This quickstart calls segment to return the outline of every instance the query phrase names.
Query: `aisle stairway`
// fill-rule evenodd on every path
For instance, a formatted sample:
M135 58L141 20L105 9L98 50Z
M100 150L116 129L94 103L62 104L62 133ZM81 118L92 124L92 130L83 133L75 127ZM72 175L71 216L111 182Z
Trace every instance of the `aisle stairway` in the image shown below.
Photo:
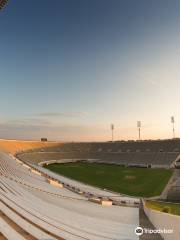
M140 227L144 229L144 228L151 229L155 229L154 225L152 224L146 215L143 209L142 203L141 202L139 209L139 223ZM144 234L138 239L143 240L163 240L163 239L160 234Z

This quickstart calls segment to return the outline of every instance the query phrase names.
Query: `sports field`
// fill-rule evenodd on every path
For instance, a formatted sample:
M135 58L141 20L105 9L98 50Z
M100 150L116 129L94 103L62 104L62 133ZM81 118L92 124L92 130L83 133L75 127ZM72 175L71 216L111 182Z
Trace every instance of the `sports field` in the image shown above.
M147 197L156 196L160 195L166 185L172 174L172 170L160 169L156 169L134 168L128 168L120 166L107 164L91 163L78 162L78 163L55 164L49 165L45 167L52 171L73 179L77 180L90 185L95 186L102 188L129 195Z

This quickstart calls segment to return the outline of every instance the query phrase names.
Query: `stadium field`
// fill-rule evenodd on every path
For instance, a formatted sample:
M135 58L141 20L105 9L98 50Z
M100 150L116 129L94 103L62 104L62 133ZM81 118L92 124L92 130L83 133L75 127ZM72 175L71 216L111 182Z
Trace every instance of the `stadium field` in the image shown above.
M76 163L54 164L46 166L46 168L54 172L90 185L117 192L125 194L134 196L149 197L156 196L160 195L166 185L172 174L172 170L160 169L134 168L131 168L108 164L92 163L78 162Z
M170 203L160 202L150 201L146 201L146 205L147 207L158 211L165 212L176 215L180 215L180 204Z

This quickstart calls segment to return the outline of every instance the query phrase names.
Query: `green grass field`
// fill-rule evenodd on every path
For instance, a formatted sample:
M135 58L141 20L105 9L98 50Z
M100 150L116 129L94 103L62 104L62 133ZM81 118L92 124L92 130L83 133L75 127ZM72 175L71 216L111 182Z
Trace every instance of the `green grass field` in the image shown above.
M134 168L128 168L120 166L107 164L89 163L78 162L78 163L55 164L49 165L45 167L52 171L73 179L80 181L87 184L99 187L104 189L105 188L117 192L129 195L147 197L156 196L160 195L172 174L172 170L160 169L156 169Z
M180 204L166 203L151 201L146 201L146 206L152 209L163 212L166 209L168 209L168 213L178 215L180 215Z

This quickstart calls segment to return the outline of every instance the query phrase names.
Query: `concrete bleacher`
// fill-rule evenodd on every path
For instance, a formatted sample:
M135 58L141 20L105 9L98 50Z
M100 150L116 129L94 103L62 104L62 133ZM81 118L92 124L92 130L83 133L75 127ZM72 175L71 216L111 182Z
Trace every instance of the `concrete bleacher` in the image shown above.
M91 239L95 240L114 239L118 240L125 239L139 239L134 236L134 229L138 224L138 209L134 208L118 206L105 207L89 201L87 197L75 193L65 188L58 188L48 183L47 178L30 171L30 169L11 155L5 152L0 152L0 208L4 218L0 216L0 229L3 238L12 239L65 239L70 240ZM6 221L5 222L5 217L10 219L11 223ZM17 227L13 227L15 223Z
M13 229L1 216L0 219L0 234L1 232L3 237L4 235L5 239L12 240L25 240L25 238Z
M180 153L180 139L174 139L172 140L143 141L112 142L94 143L66 143L58 145L50 146L27 150L28 151L20 151L16 154L21 160L36 164L43 161L55 160L66 159L83 159L81 160L93 159L100 162L132 166L134 165L148 167L162 167L166 168L170 167Z

